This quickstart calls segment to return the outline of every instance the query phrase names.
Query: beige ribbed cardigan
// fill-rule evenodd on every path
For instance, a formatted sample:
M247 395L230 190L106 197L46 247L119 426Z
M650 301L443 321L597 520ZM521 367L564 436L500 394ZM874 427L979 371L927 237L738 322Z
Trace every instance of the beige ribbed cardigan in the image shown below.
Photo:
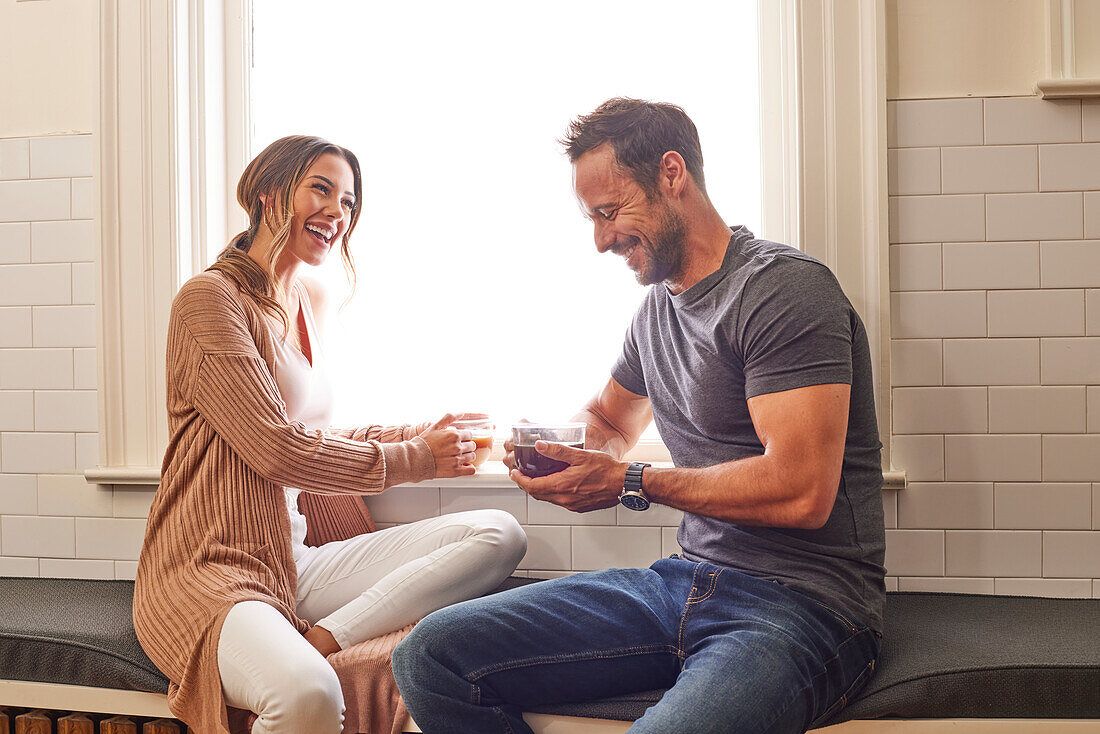
M407 426L315 431L289 421L274 379L274 334L260 308L220 272L205 272L188 281L174 299L167 336L167 396L170 439L162 467L162 480L152 505L135 579L134 629L149 658L169 677L168 705L173 714L201 733L230 731L217 663L218 638L225 616L234 604L247 600L266 601L304 634L309 625L296 616L296 569L292 555L284 486L325 494L373 494L395 484L434 478L434 460L428 445Z

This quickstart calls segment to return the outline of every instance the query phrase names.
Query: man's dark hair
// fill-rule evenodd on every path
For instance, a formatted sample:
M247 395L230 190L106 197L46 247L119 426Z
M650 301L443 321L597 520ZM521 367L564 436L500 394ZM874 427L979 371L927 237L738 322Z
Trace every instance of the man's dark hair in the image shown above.
M634 179L650 198L655 197L658 191L657 181L662 157L667 151L676 151L682 156L689 172L700 189L705 192L702 152L697 129L683 109L675 105L621 97L616 97L603 102L590 114L580 116L571 122L566 136L559 141L565 148L570 161L574 163L586 153L606 143L611 145L620 168Z

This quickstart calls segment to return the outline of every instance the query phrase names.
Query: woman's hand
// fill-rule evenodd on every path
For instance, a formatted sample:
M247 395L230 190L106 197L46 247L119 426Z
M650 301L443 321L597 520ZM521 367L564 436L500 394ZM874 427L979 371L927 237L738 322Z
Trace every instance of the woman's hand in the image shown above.
M447 427L457 419L454 414L448 413L418 435L427 442L435 460L436 468L436 478L466 476L475 474L476 468L473 464L476 447L469 430L461 431Z

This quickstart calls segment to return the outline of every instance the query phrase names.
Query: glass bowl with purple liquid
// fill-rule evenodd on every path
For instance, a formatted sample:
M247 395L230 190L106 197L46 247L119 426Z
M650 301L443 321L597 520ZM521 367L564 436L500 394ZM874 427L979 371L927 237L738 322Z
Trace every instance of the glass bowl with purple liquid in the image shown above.
M584 448L586 423L539 424L530 423L512 425L512 434L516 467L528 477L543 477L563 470L569 467L568 463L556 460L539 453L535 448L535 444L538 440L561 444L574 448Z

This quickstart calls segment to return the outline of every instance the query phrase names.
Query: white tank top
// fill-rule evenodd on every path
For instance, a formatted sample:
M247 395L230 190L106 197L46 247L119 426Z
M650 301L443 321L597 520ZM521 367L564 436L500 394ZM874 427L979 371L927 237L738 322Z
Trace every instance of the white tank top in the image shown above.
M333 392L322 361L312 312L308 296L296 280L293 289L300 302L301 318L305 324L305 340L303 349L308 345L312 362L288 339L280 339L281 323L275 323L275 380L291 421L301 422L308 429L325 429L330 426L333 406ZM297 507L300 489L286 487L285 492L291 527L291 546L296 562L305 550L306 520ZM298 321L294 320L291 327L300 331Z

